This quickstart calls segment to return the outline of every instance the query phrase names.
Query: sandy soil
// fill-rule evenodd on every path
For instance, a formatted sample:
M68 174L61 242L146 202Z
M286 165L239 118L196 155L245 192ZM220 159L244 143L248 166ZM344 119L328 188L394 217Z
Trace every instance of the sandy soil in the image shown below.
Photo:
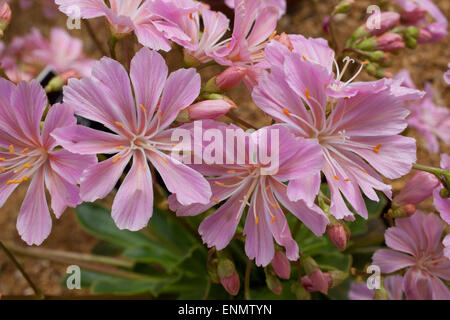
M403 68L407 68L411 71L414 81L422 88L424 81L431 81L436 91L436 102L441 105L449 107L450 95L450 87L445 85L441 75L447 68L447 64L450 60L450 43L449 38L438 44L422 46L415 50L409 50L395 57L393 66L390 70L394 73ZM280 21L278 30L290 33L300 33L306 36L317 37L324 36L320 24L338 1L289 0L288 14ZM79 252L89 252L96 243L95 239L82 230L77 223L73 210L68 210L60 220L54 220L53 232L41 247L46 248ZM60 285L61 278L66 273L66 266L57 264L44 260L18 257L20 261L33 280L48 295L74 295L87 294L83 291L69 291ZM32 27L37 27L47 35L52 26L60 26L64 27L65 19L62 15L53 20L46 20L42 15L40 9L36 8L21 12L17 6L13 6L14 19L6 35L6 42L14 35L27 33ZM22 185L0 210L0 239L24 245L17 233L15 226L17 214L26 191L26 185ZM2 252L0 252L0 292L4 295L31 295L32 291L20 274ZM268 124L270 120L251 102L249 95L244 87L240 87L230 94L239 106L239 113L250 122L259 125ZM356 7L348 17L337 24L337 34L343 42L357 26L362 23L366 8L375 1L358 0ZM439 155L429 155L424 147L424 141L419 136L418 141L419 148L418 153L419 162L428 165L439 166ZM85 41L85 52L94 57L100 57L95 46L88 36L86 29L71 31L73 36L82 37ZM106 39L106 28L102 19L98 19L92 23L100 38ZM450 2L446 0L435 1L447 17L450 17ZM393 182L394 190L399 190L404 183L406 178ZM179 58L175 52L170 55L170 61L176 62ZM423 209L431 209L431 200L423 204ZM450 153L449 149L442 145L441 151ZM409 134L417 138L415 131ZM215 72L213 70L207 70L206 74ZM213 0L214 5L220 5L217 1ZM370 80L367 76L360 78Z

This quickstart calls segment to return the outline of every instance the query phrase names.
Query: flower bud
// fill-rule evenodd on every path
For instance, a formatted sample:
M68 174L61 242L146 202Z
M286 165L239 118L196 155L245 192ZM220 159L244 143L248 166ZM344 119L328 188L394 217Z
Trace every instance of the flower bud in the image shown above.
M333 12L333 16L335 14L340 14L347 13L351 8L355 1L353 0L342 0L335 8Z
M356 43L355 48L364 51L374 51L377 46L378 45L376 37L372 37L365 39L357 44Z
M0 38L3 37L5 31L9 25L11 20L12 13L8 3L5 3L1 6L0 11Z
M411 217L416 211L416 206L412 204L409 204L404 206L398 207L393 206L393 208L389 209L387 213L386 212L386 216L395 219L400 218Z
M329 288L332 281L330 275L328 274L323 273L320 269L318 269L308 275L301 278L302 285L306 288L305 289L311 292L320 292L324 294L327 294Z
M406 184L403 188L398 194L394 196L393 201L393 205L396 207L402 206L410 204L417 205L422 202L426 199L432 196L433 191L436 187L440 185L440 182L436 176L430 173L422 171L417 171L414 175Z
M369 17L366 26L371 35L380 35L386 32L394 27L399 24L400 20L400 14L399 14L395 12L382 12L379 17L381 23L374 28L371 26L376 24L371 20L378 19L377 14L378 13L375 13Z
M394 33L387 33L377 38L377 42L376 49L389 52L390 51L396 51L405 48L405 44L402 37L398 34Z
M291 291L295 294L298 300L309 300L311 299L311 295L305 288L301 283L296 282L294 283L293 283L291 287Z
M431 23L425 27L420 29L419 37L418 38L418 43L424 44L429 43L433 43L441 41L441 40L447 36L447 31L446 26L440 23Z
M232 66L227 69L217 76L215 82L218 88L219 88L223 91L229 90L232 89L241 83L245 77L247 73L247 68L239 66Z
M202 101L188 107L180 112L177 118L177 121L182 122L189 122L197 120L204 120L209 119L216 120L220 118L226 114L232 109L237 109L236 105L229 99L221 99L219 100L208 100Z
M266 283L269 289L275 294L280 295L282 292L282 285L280 281L273 272L274 271L268 270L266 267L265 271L266 277Z
M414 24L422 20L426 17L427 11L422 8L418 6L413 9L414 10L409 11L405 11L401 13L401 20L407 24Z
M226 258L219 258L218 266L217 270L220 282L226 291L231 295L237 295L239 291L240 287L240 280L234 264L230 259Z
M279 250L277 250L271 263L274 270L277 276L282 279L286 279L286 280L290 278L291 268L291 267L290 263L285 253Z
M350 237L347 233L343 224L339 223L338 225L328 225L326 231L328 236L333 243L337 248L341 250L345 250L346 247Z

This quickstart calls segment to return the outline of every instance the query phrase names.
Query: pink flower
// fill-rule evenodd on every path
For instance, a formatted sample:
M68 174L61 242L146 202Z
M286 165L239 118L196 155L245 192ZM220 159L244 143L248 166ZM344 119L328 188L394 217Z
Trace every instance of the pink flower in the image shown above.
M385 278L384 283L384 287L386 288L390 300L403 300L403 290L402 292L403 277L399 275L392 275L394 276L389 276ZM375 291L368 288L365 280L360 282L352 282L348 296L350 300L373 300Z
M105 16L109 22L113 33L119 37L134 31L138 39L139 43L152 49L168 51L171 49L170 39L176 42L183 41L188 41L189 37L173 22L172 17L176 17L180 15L188 15L199 10L199 5L191 0L123 0L110 0L111 7L107 7L104 0L55 0L56 4L59 5L59 10L63 12L72 18L79 18L88 19Z
M272 65L270 74L265 75L253 92L253 100L262 110L291 129L298 136L311 139L320 143L325 164L322 170L328 183L331 194L331 214L340 219L355 219L344 201L343 195L359 215L367 218L367 209L360 191L373 201L380 201L375 190L379 190L391 197L391 187L383 183L379 173L392 180L408 173L416 159L415 139L399 135L407 126L405 119L409 112L403 106L406 95L414 94L400 90L397 84L388 79L365 83L341 83L342 71L335 81L332 69L334 52L320 39L307 39L300 37L290 38L295 49L291 52L280 43L272 42L265 50L266 58ZM319 173L308 178L291 181L288 187L288 195L291 200L303 199L309 204L313 204L320 187L321 179Z
M180 111L189 106L198 97L200 90L200 77L194 69L181 69L173 73L167 78L168 68L162 56L156 52L143 47L132 59L130 77L120 63L105 57L94 65L91 78L71 79L64 89L64 102L74 107L76 114L91 120L101 123L113 133L108 133L81 126L73 126L55 131L54 136L66 149L82 154L110 154L114 156L89 168L84 172L81 182L80 195L83 200L91 202L104 197L113 189L128 163L133 159L133 163L116 196L112 208L112 217L120 229L139 230L145 227L152 215L153 201L152 175L147 161L148 159L162 177L168 190L176 195L178 201L184 205L195 203L206 203L210 201L211 191L208 183L199 173L175 160L164 152L172 149L174 145L169 127ZM134 87L130 86L130 78Z
M441 279L448 281L450 280L450 260L444 256L443 247L441 240L444 228L444 225L437 215L432 214L428 214L418 211L412 217L396 219L396 226L388 229L385 234L385 239L386 243L391 249L378 249L373 256L373 264L378 265L383 273L392 273L406 268L407 270L403 280L403 290L406 294L406 298L414 300L421 299L427 300L434 299L450 299L450 291Z
M190 38L190 40L178 42L184 47L185 54L198 63L205 63L213 60L210 55L210 53L219 48L221 44L219 42L223 36L227 31L229 27L229 20L223 13L210 10L204 5L202 9L196 12L186 15L178 15L176 22L180 27ZM201 27L202 24L203 30Z
M275 7L279 12L279 17L283 16L286 12L286 6L287 8L286 0L258 0L261 8L268 7ZM233 0L225 0L225 3L231 8L235 8L235 1Z
M85 58L82 50L83 44L81 40L70 36L64 29L55 28L51 30L49 41L43 37L37 29L33 29L32 33L36 44L35 48L31 49L29 54L25 60L29 63L35 65L40 65L49 67L57 73L64 73L70 71L75 71L81 76L85 77L90 75L94 60Z
M261 7L259 0L235 0L235 16L233 32L231 39L223 41L223 45L209 54L218 63L225 66L233 66L235 65L247 68L247 73L244 82L251 91L263 74L264 66L263 67L264 57L263 50L269 37L274 33L277 24L278 12L276 8L272 7Z
M207 179L211 185L212 195L211 201L205 205L182 206L173 196L168 197L170 208L180 216L194 216L202 213L216 205L223 202L219 209L210 215L200 224L199 231L203 240L209 247L215 246L218 251L224 249L232 239L247 206L249 207L243 232L246 237L245 251L248 257L255 260L256 264L260 266L267 266L274 258L275 250L273 239L281 246L286 247L286 255L289 260L297 260L299 256L298 245L292 237L285 215L281 208L279 203L299 219L318 236L324 233L328 220L326 216L318 206L314 205L308 207L304 201L291 202L286 195L286 186L283 182L300 176L306 179L311 175L317 174L322 166L322 159L320 153L320 147L314 142L292 136L284 127L274 126L263 128L251 134L248 140L253 141L258 141L258 137L264 136L271 137L273 132L278 132L278 139L269 141L279 144L278 153L266 144L259 143L259 157L252 162L248 156L245 161L237 162L235 152L229 150L224 153L223 164L199 165L192 166L205 175L215 177ZM245 136L244 132L232 125L228 126L208 121L203 121L203 127L213 128L221 132L225 138L227 130L232 130L237 137ZM261 160L261 154L268 154L269 150L278 156L278 169L276 173L268 169L268 165ZM234 159L234 161L225 161L225 159ZM223 142L224 147L229 142ZM249 151L248 144L245 151Z
M63 104L54 105L50 108L41 131L41 119L47 106L47 98L41 86L34 80L29 83L21 82L16 86L4 79L0 79L0 91L3 97L0 103L0 208L20 183L32 179L18 216L17 228L23 240L30 245L40 245L50 234L52 223L46 200L44 186L46 186L52 198L51 206L58 219L67 207L74 207L81 203L78 186L82 172L85 168L96 163L96 158L92 156L82 156L57 148L58 144L51 136L52 130L76 124L76 120L70 107Z
M410 103L407 108L411 110L411 114L408 120L409 126L417 130L427 141L427 146L429 151L435 153L439 152L439 145L438 138L442 140L445 144L450 144L450 111L448 108L436 106L433 101L434 93L431 83L426 83L425 86L426 95L421 99ZM403 70L398 74L396 75L396 79L403 81L405 86L415 89L415 86L411 79L408 70Z

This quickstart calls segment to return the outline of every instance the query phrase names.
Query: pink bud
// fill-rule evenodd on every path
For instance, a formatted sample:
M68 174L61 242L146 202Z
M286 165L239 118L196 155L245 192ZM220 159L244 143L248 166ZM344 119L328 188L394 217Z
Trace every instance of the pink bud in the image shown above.
M303 286L305 287L305 289L311 292L316 292L318 291L324 293L322 294L327 294L330 286L332 282L332 278L329 274L325 274L319 269L318 269L313 272L307 276L302 277L301 281Z
M416 206L412 204L408 204L408 205L403 206L403 209L405 213L408 217L411 217L416 211Z
M220 89L224 91L232 89L241 83L245 77L247 73L247 68L239 66L232 66L227 69L220 74L216 77L216 84Z
M0 11L0 21L5 21L9 24L11 20L12 13L10 8L8 4L6 3L5 3L1 6Z
M274 270L278 277L282 279L286 279L286 280L290 278L291 268L290 262L289 261L285 253L281 251L277 250L271 263Z
M287 47L290 51L293 51L294 49L293 45L289 37L286 33L283 32L281 35L278 35L274 37L274 40L282 44Z
M387 33L377 38L377 45L376 50L387 51L394 51L399 50L405 48L405 44L402 37L400 35L393 33Z
M323 21L322 26L323 31L327 34L331 33L330 32L330 28L329 30L330 24L330 17L328 14Z
M413 10L409 11L405 11L401 13L401 19L405 22L409 24L414 24L424 19L426 16L427 11L417 6Z
M219 279L221 283L224 288L229 294L234 296L238 294L240 287L240 283L239 276L235 271L231 276Z
M414 175L406 184L402 190L397 194L399 195L394 196L393 201L396 206L402 206L410 204L412 205L416 205L420 203L432 195L433 191L436 187L440 185L439 181L435 175L421 171L417 171Z
M345 227L341 224L337 225L328 225L326 231L328 236L333 243L337 248L341 250L345 250L349 237L346 232Z
M437 23L432 23L428 25L424 28L421 28L419 33L418 42L422 44L427 43L433 43L441 41L441 40L447 36L447 26L443 23L435 22Z
M60 76L64 82L65 83L67 83L69 79L73 78L77 78L77 79L81 78L81 77L77 71L73 70L70 70L60 74Z
M369 29L371 35L380 35L391 29L397 25L399 24L400 20L400 14L399 14L395 12L382 12L380 15L380 24L374 28ZM375 12L373 15L368 18L369 25L376 25L377 20L375 19L378 19Z
M226 114L232 109L237 109L236 105L229 99L225 100L222 99L218 100L207 100L199 102L187 108L187 121L182 121L185 122L200 120L204 120L209 119L216 120L220 118Z

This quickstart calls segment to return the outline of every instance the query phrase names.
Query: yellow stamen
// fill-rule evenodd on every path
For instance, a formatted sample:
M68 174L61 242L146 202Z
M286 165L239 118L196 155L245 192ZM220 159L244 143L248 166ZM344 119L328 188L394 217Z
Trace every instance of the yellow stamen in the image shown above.
M307 61L307 58L304 56L302 56L303 60L306 61Z
M0 158L0 162L5 161L5 158Z
M15 149L13 145L10 145L9 147L9 151L10 153L14 153L15 151Z
M139 107L145 114L146 110L146 109L141 103Z
M379 148L381 147L381 144L378 144L377 146L373 148L373 150L374 152L379 153L380 152Z
M365 170L362 171L366 174L367 174L369 173Z
M22 179L24 180L22 181L27 181L28 179L27 175L26 177L25 175Z
M271 220L271 223L274 223L276 217L274 215Z
M120 155L118 155L113 158L113 163L115 163L120 159Z
M204 32L205 33L207 33L207 29L205 27Z
M343 180L347 182L350 181L348 178Z
M259 222L259 221L258 217L255 217L255 224L258 224Z
M168 160L165 158L163 158L164 162L167 164L168 164Z
M26 168L30 168L31 166L31 165L27 163L28 164L26 164L22 167Z
M283 114L284 112L287 116L291 116L290 115L289 109L288 111L285 107L283 110Z
M216 203L219 203L220 201L216 198L215 199L214 197L210 199Z
M24 154L28 152L29 150L29 148L25 148L22 152L22 154Z
M362 65L368 65L369 63L370 62L366 60L362 62Z
M338 176L334 176L334 177L336 180L340 180Z
M162 113L160 110L158 113L158 119L161 120L162 118Z
M115 122L116 125L120 127L124 128L125 126L123 123L119 122Z
M219 16L219 12L216 12L216 19L218 19L220 15Z
M122 146L118 146L120 147L116 147L116 150L123 150L126 148Z
M311 99L311 97L308 89L305 90L305 94L307 98L307 99Z

